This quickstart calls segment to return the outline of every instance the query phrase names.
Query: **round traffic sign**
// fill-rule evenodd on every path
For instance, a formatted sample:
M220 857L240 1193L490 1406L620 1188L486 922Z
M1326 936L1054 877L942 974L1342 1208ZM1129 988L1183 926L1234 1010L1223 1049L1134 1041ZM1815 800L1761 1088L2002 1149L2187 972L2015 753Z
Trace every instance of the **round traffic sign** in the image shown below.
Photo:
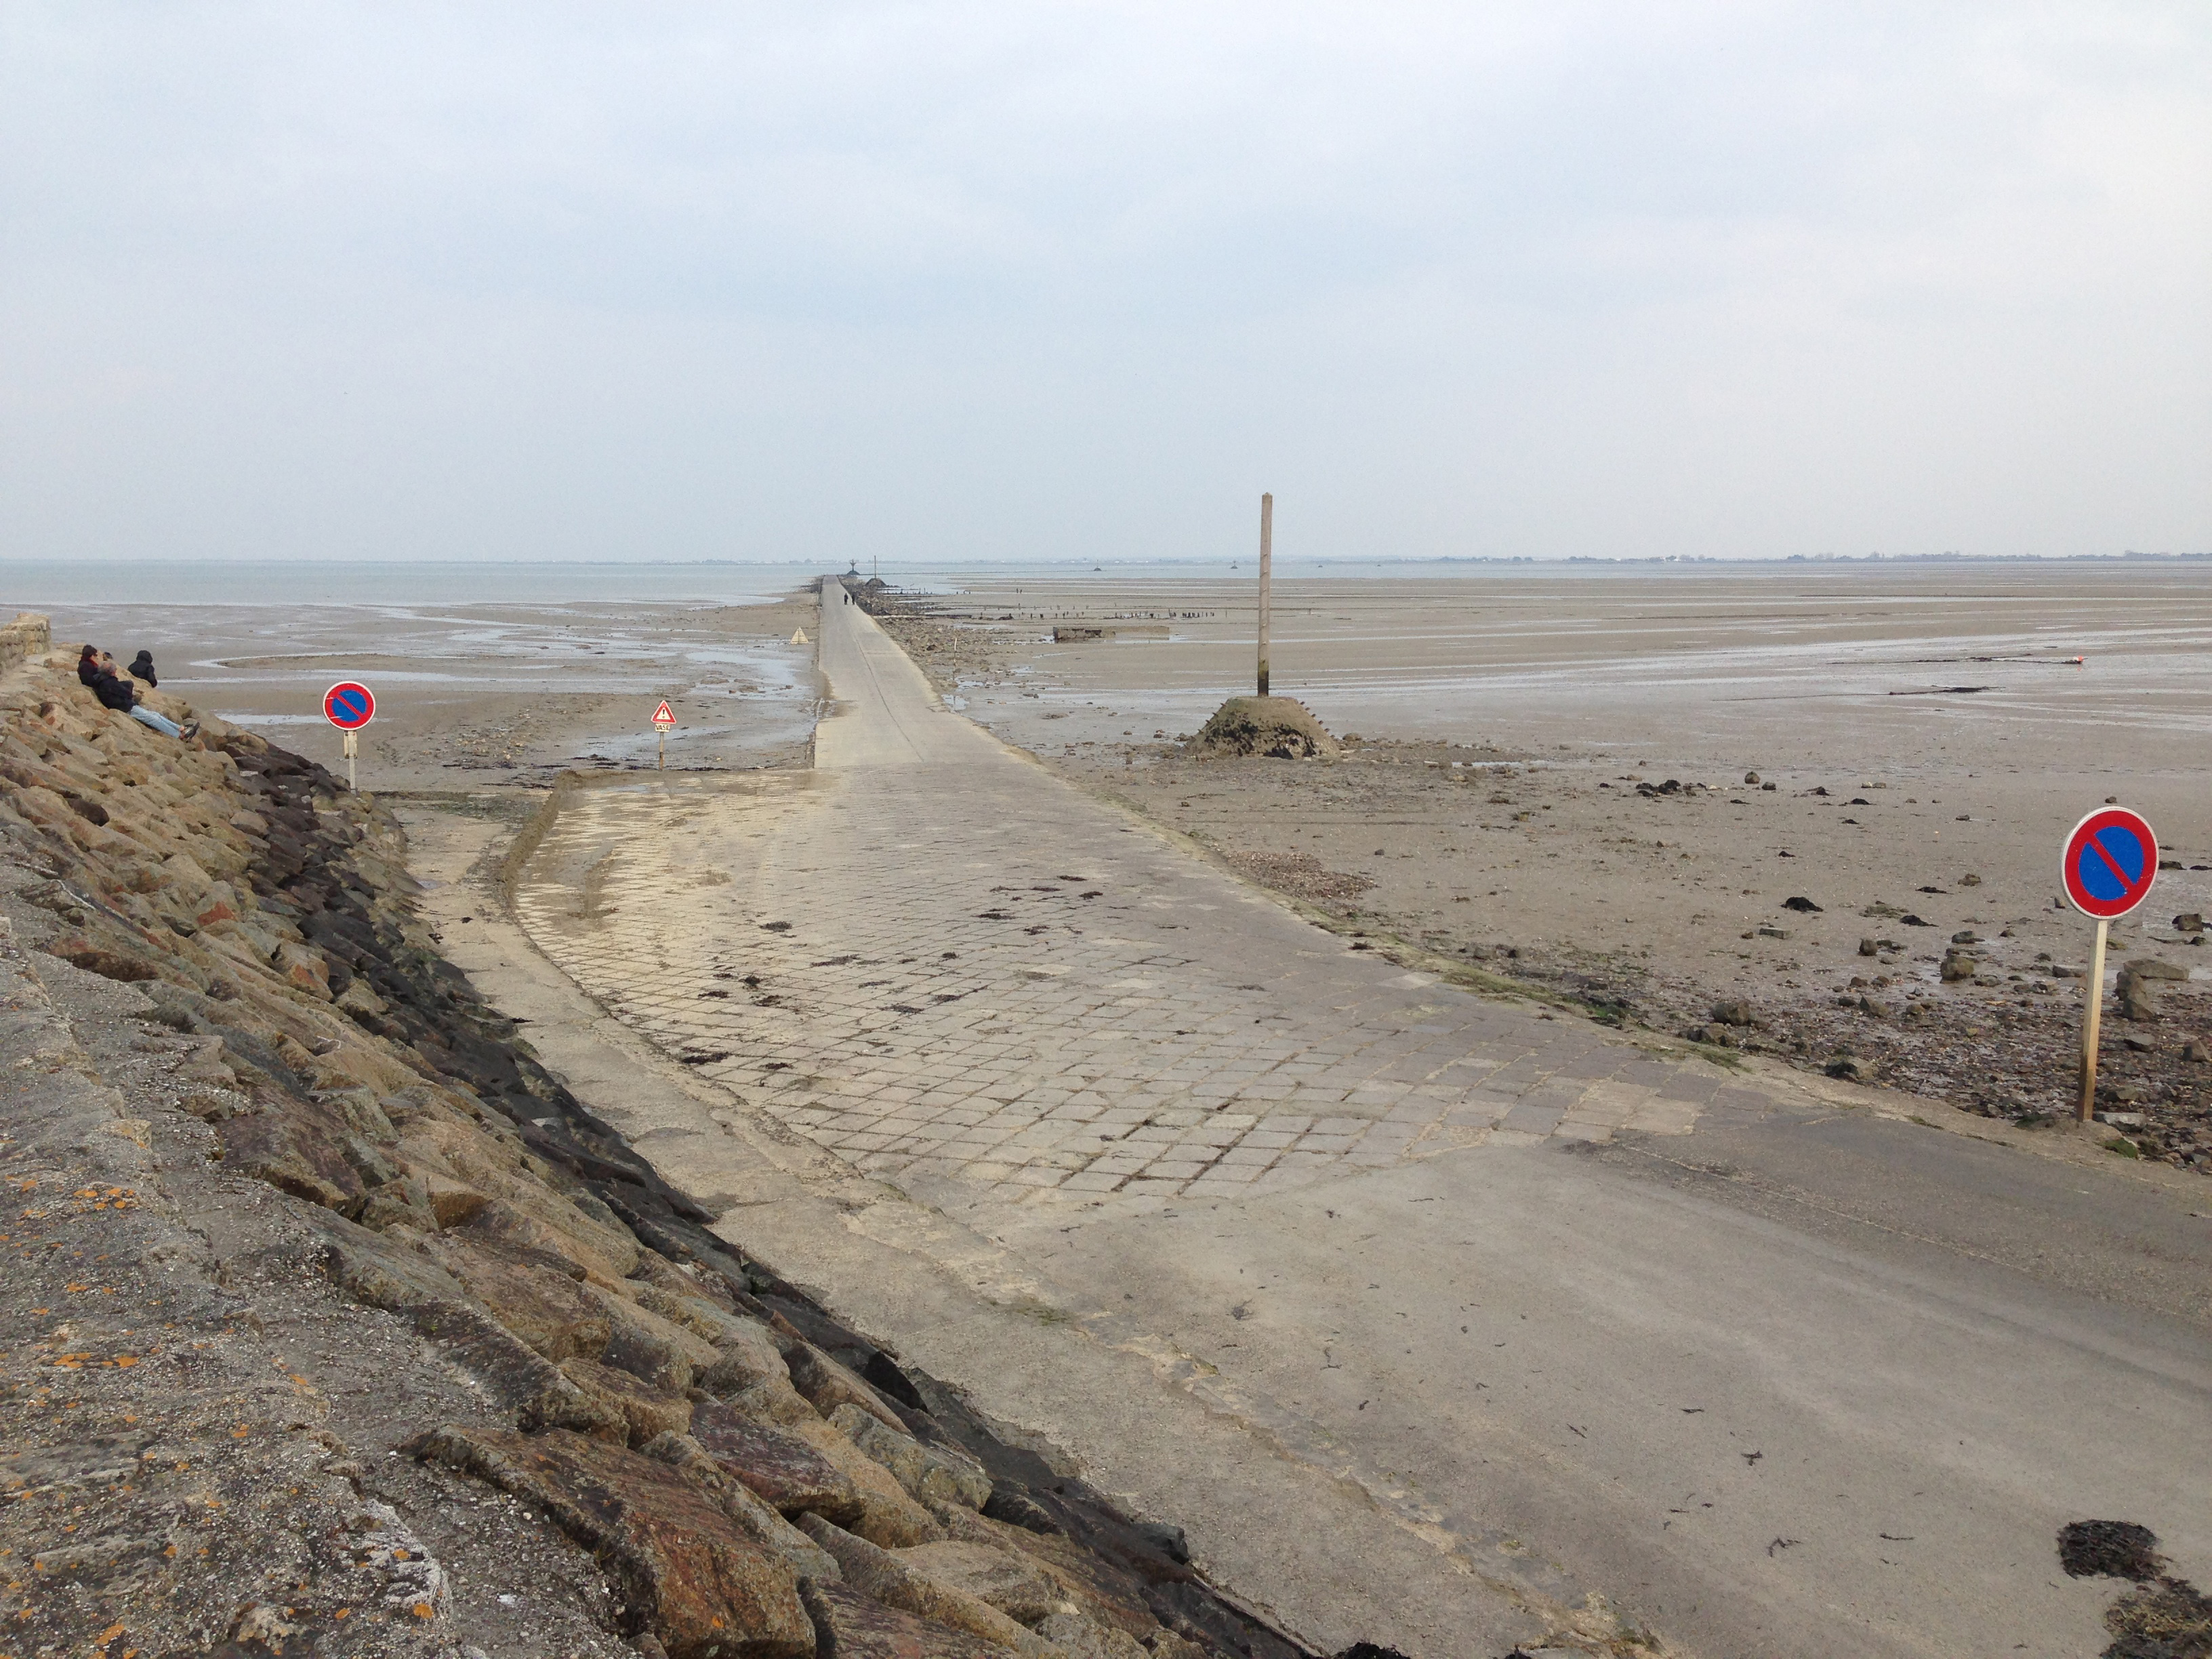
M2085 816L2067 838L2062 860L2062 878L2067 896L2075 908L2091 917L2110 920L2129 913L2147 897L2157 873L2159 855L2155 836L2145 818L2124 808L2106 807Z
M344 731L356 731L365 726L374 718L375 708L374 696L365 685L352 682L343 682L331 687L323 699L323 711L331 723Z

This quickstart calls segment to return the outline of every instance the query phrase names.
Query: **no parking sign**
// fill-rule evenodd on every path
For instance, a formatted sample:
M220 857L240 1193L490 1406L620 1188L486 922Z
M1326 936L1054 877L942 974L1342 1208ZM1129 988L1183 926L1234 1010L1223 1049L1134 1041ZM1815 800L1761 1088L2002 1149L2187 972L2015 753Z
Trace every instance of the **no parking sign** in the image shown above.
M331 687L325 693L323 708L326 719L333 725L348 732L358 731L374 718L375 708L374 695L366 685L353 682L343 682Z
M375 699L368 686L356 682L340 682L326 690L322 705L325 718L343 732L343 753L348 766L349 790L357 788L356 767L359 731L374 718Z
M2068 837L2062 860L2062 878L2068 899L2084 914L2106 921L2128 913L2146 899L2157 873L2159 855L2155 836L2145 819L2128 809L2109 806L2086 816Z
M2158 872L2159 851L2155 834L2143 817L2127 809L2109 805L2086 816L2068 836L2062 855L2061 878L2068 901L2097 921L2088 982L2077 1119L2086 1123L2093 1119L2106 951L2110 921L2131 911L2147 898Z

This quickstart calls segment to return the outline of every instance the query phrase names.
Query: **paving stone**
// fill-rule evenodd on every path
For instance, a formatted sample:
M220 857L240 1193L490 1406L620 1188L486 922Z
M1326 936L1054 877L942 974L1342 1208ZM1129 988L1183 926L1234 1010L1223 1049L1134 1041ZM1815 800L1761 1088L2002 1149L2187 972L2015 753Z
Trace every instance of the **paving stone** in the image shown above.
M1565 1107L1525 1103L1516 1106L1507 1115L1499 1127L1505 1131L1528 1133L1538 1136L1548 1135L1557 1129L1565 1115Z

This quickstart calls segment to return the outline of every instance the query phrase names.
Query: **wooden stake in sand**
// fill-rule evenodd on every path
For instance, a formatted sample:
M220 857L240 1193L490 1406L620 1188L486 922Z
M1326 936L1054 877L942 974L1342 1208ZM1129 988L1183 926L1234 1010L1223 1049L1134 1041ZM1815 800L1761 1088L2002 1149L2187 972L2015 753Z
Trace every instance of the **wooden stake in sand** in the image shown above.
M1257 695L1262 698L1269 696L1269 654L1271 624L1271 583L1273 494L1264 492L1261 497L1257 639Z
M2084 817L2068 836L2062 856L2062 881L2069 902L2097 922L2088 975L2077 1120L2087 1124L2094 1119L2105 960L2110 921L2131 911L2146 899L2158 872L2159 854L2155 836L2146 820L2130 810L2110 804Z
M2103 974L2108 938L2109 921L2101 917L2097 920L2089 974L2081 1072L2081 1090L2077 1109L2077 1121L2087 1122L2092 1121L2099 1053Z

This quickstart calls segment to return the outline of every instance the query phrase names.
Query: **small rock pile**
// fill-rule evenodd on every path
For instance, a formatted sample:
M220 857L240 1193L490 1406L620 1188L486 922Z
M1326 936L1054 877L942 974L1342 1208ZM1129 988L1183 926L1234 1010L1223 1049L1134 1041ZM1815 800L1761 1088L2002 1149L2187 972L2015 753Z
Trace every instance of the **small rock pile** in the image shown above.
M1261 757L1287 759L1308 758L1340 753L1340 745L1304 705L1294 698L1273 696L1230 697L1206 722L1191 744L1192 753L1202 756Z
M612 1644L647 1655L755 1658L1292 1659L1305 1650L1206 1587L1174 1528L1136 1523L1095 1492L990 1436L952 1394L840 1324L777 1273L716 1238L704 1212L586 1111L448 962L414 913L397 823L316 766L210 716L182 744L100 707L38 636L0 681L0 1143L13 1207L0 1318L0 1564L20 1651L482 1655L463 1616L498 1619L481 1586L524 1571L533 1593L574 1578ZM281 1303L387 1358L350 1374L264 1341ZM405 1371L390 1433L347 1438L348 1402ZM503 1650L623 1652L544 1633ZM112 1015L98 1054L79 1040L90 1011Z

